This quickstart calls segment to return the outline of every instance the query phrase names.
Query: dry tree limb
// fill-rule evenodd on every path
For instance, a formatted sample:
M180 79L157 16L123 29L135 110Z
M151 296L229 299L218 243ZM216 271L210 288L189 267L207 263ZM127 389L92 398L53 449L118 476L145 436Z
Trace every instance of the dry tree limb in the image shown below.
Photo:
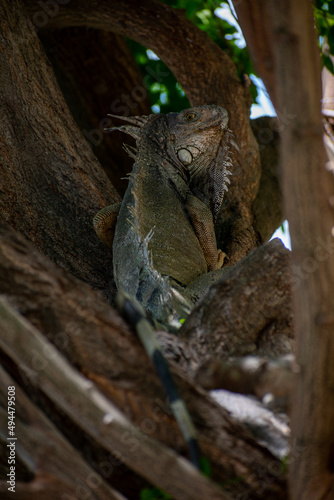
M265 395L270 394L277 400L287 408L293 383L293 367L294 357L290 355L275 359L261 358L253 356L239 358L229 361L221 361L217 359L213 360L202 365L197 372L196 379L199 384L203 387L210 390L215 389L223 389L242 394L251 394L256 396L261 400Z
M231 269L227 270L225 275L215 284L211 287L198 303L182 327L179 336L186 343L194 358L203 362L214 357L225 359L231 356L242 356L252 354L273 357L291 352L293 336L291 301L291 277L289 252L283 245L279 239L275 239L255 250Z
M87 464L80 454L64 437L8 374L4 369L0 366L0 426L1 460L4 472L0 481L0 492L2 500L14 498L21 500L43 500L47 499L52 500L78 498L90 495L97 500L126 500L126 498L111 487ZM8 490L8 441L5 431L8 425L7 402L7 388L15 386L15 482L15 493ZM20 331L24 337L22 345L26 343L33 328L13 310L8 305L4 300L0 298L0 322L2 330L9 334ZM36 367L30 371L30 376L36 375ZM11 355L19 346L13 344ZM49 343L48 352L52 352L52 347ZM19 369L24 369L21 363Z
M129 331L110 306L102 302L98 294L82 283L68 276L40 254L30 245L12 231L2 226L0 233L0 280L3 292L11 303L31 322L85 375L92 380L108 399L119 408L139 427L150 435L179 451L185 451L185 445L164 398L160 383L139 342ZM184 377L176 367L172 366L173 375L198 430L200 447L211 464L213 480L227 481L232 477L243 477L241 482L230 484L228 488L234 494L248 494L251 499L255 489L261 491L260 498L284 499L284 475L279 461L253 439L250 433L231 419L228 414L203 391ZM58 424L62 432L67 433L66 420L59 419ZM67 438L75 439L74 432ZM46 410L48 406L44 401L43 405ZM261 473L257 472L261 463ZM262 490L265 475L265 486Z
M333 462L334 436L332 423L334 419L334 373L333 369L334 343L333 331L334 323L333 193L334 187L333 175L326 170L327 159L323 143L323 131L321 109L321 76L320 57L314 25L314 15L311 3L290 0L283 3L272 0L257 2L235 2L236 9L247 39L255 38L259 25L263 27L267 36L265 44L271 60L272 94L277 111L285 109L291 118L289 123L281 130L281 159L285 213L289 223L292 245L292 262L296 273L294 298L296 339L296 360L301 369L295 378L292 414L292 437L301 447L298 459L290 463L290 493L293 500L310 499L331 499L334 495L334 481ZM257 43L254 47L254 58L263 59L261 47Z
M225 494L215 485L198 471L187 461L160 443L147 436L133 425L92 383L77 372L34 327L21 317L2 299L0 303L0 324L3 334L0 340L0 349L7 359L23 373L29 381L30 389L52 403L56 411L62 414L71 421L77 432L86 434L104 449L117 454L126 465L171 495L177 500L210 498L220 500L230 500L229 495ZM35 363L36 352L42 356L44 363L42 370ZM109 497L117 499L116 494Z

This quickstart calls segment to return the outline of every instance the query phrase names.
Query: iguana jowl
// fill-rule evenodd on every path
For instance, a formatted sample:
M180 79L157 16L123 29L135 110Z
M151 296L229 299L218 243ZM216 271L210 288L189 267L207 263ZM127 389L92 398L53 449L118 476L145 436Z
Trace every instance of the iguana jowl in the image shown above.
M196 299L203 293L210 283L220 276L224 258L223 252L217 248L214 225L227 186L230 162L229 155L229 145L231 138L226 110L213 104L189 109L178 113L126 118L118 117L131 123L110 129L119 130L129 134L136 139L136 149L126 146L126 150L135 161L127 190L122 203L104 208L94 217L94 226L99 237L113 249L114 272L117 288L136 298L154 320L172 330L180 326L179 320L187 315Z

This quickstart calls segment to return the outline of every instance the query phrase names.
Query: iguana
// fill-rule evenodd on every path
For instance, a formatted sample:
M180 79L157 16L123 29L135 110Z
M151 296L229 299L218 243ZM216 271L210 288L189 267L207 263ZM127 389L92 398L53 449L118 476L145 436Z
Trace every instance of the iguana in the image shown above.
M119 293L117 299L119 308L136 330L147 352L154 364L168 396L173 412L188 445L192 462L200 468L200 455L195 428L184 403L180 397L151 325L147 320L141 306L155 323L170 330L178 330L181 319L187 316L196 300L221 274L225 254L217 248L214 225L228 183L229 147L232 135L228 127L228 116L226 110L217 106L212 105L193 108L177 113L126 118L118 117L131 123L109 129L123 131L136 139L136 148L125 146L126 150L135 161L130 177L130 181L122 203L104 208L94 218L94 227L101 240L113 250L114 274Z
M214 225L224 194L227 189L230 162L229 147L232 135L228 127L228 115L225 109L214 105L207 105L186 110L182 112L135 117L116 117L131 123L106 130L120 130L136 138L136 148L125 146L126 151L135 161L127 190L122 203L104 208L94 217L94 227L99 237L113 250L114 274L117 288L136 298L153 320L161 327L175 331L181 326L180 320L188 315L193 305L213 281L220 276L225 254L217 248Z

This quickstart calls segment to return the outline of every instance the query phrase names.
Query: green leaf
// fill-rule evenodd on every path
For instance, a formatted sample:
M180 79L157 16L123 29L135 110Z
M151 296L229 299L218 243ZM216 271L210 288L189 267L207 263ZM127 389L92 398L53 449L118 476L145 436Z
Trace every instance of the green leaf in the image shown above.
M163 2L174 8L183 10L188 19L192 22L199 28L207 33L212 40L229 55L236 66L239 77L242 79L244 74L255 73L252 62L247 49L238 47L234 38L237 32L235 26L231 25L226 21L216 16L215 12L220 3L215 0L194 0L190 3L189 0L166 0ZM172 111L177 112L189 107L189 103L182 89L181 89L174 76L162 61L155 61L150 59L147 54L146 48L131 40L128 41L144 79L147 74L152 75L158 62L161 69L161 73L165 75L162 80L158 82L161 86L160 90L151 76L146 78L148 92L151 100L151 104L155 106L159 106L160 112L167 113ZM255 102L257 95L256 86L252 85L251 90L251 94Z
M325 67L333 74L334 74L334 67L333 63L331 59L328 55L322 54L322 60Z
M288 468L288 462L289 456L287 456L283 458L281 464L282 472L285 473L287 472Z
M327 39L330 49L330 53L333 54L334 54L334 26L332 26L328 29L327 34Z
M154 487L155 488L149 488L151 489L146 488L140 491L140 500L172 500L172 497L159 489Z
M211 477L212 472L209 460L205 457L201 457L200 460L200 469L203 475L207 477Z

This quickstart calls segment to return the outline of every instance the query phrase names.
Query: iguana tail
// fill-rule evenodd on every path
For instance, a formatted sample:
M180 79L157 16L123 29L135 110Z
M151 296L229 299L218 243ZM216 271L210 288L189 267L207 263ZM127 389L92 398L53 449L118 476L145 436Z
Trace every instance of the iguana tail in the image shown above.
M185 404L179 394L166 361L163 355L154 331L149 321L145 316L145 312L138 303L123 292L117 294L116 302L121 312L136 331L148 355L151 359L154 365L168 397L175 418L188 445L190 460L200 470L200 459L201 455L197 439L195 428Z

